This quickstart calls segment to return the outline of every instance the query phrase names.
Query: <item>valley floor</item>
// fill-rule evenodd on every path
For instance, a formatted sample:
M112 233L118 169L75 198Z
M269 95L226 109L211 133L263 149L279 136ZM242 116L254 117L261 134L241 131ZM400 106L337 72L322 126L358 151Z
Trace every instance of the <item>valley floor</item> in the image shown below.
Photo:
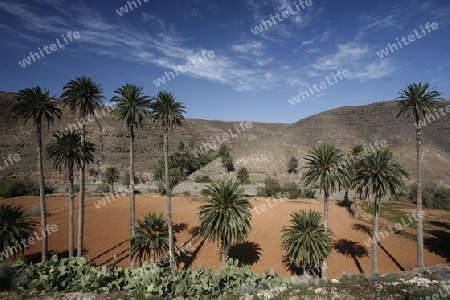
M245 243L234 246L230 252L230 256L239 259L242 263L250 265L254 271L259 272L272 269L284 276L292 275L282 262L284 253L281 247L281 227L289 224L290 213L299 210L315 210L323 213L323 201L312 200L284 201L254 197L251 202L258 210L253 210L252 230ZM127 254L129 231L129 197L121 197L99 209L93 204L101 198L87 198L85 213L85 256L98 266L111 264L115 256L118 265L129 266ZM333 233L333 251L328 261L329 267L328 278L338 278L345 274L365 273L369 275L371 268L371 246L364 243L370 236L371 228L370 215L363 213L361 220L353 219L347 209L330 202L329 226ZM176 234L178 246L190 241L191 249L187 252L179 266L180 268L185 265L196 266L203 263L206 268L216 269L220 267L218 244L202 240L197 234L199 206L203 203L190 197L173 197L173 217L175 228L180 232ZM387 231L389 234L380 240L378 251L378 269L380 273L394 272L413 269L416 265L416 244L413 239ZM68 199L64 197L47 197L47 204L50 215L47 221L49 225L57 225L58 230L49 236L49 249L53 252L68 252ZM166 212L166 198L155 195L136 195L136 217L142 219L143 215L153 212ZM34 206L39 204L39 197L23 197L11 199L4 199L0 201L21 204L29 211ZM447 259L425 249L425 265L435 265L445 263ZM24 253L28 255L35 255L39 257L40 245L38 241ZM411 213L415 208L411 206L404 209ZM402 229L413 234L414 229ZM385 225L391 224L386 220L381 221Z

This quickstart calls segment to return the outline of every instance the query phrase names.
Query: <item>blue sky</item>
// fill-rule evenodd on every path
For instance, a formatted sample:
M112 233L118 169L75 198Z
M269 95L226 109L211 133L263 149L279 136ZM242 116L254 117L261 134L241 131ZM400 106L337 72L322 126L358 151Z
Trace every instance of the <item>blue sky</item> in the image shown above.
M111 98L115 89L127 83L143 86L147 94L156 95L159 90L169 90L187 106L187 117L230 121L245 120L268 122L293 123L304 117L341 106L358 105L394 99L401 89L414 82L428 82L442 92L447 100L450 96L450 2L446 0L377 0L313 0L303 7L297 1L277 0L206 1L202 0L175 1L165 0L135 1L137 6L132 11L124 0L102 1L34 0L0 1L0 90L11 92L38 85L48 88L52 95L59 96L65 83L77 76L87 75L102 85L106 98ZM333 77L339 69L348 71L350 75L338 80L292 106L288 100L311 87ZM158 87L154 82L166 73L199 57L206 51L214 51L214 57L206 59ZM376 52L413 33L418 30L419 38L382 58ZM63 47L59 47L24 67L18 63L40 48L56 43L57 38ZM437 24L438 28L422 34L427 22ZM265 20L267 28L256 34L251 31ZM67 40L68 31L79 32L79 39ZM117 14L119 7L127 7L128 13ZM282 16L282 11L290 10L296 13ZM268 25L272 14L277 24ZM274 17L279 12L281 21Z

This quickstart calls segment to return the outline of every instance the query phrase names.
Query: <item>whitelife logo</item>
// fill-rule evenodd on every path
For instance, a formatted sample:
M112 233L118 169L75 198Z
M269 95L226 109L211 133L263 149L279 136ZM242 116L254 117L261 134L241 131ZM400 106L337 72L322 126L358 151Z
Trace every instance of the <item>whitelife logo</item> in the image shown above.
M50 46L44 45L43 49L42 50L39 46L38 48L38 52L32 53L34 52L30 52L29 56L21 61L18 62L21 67L24 68L37 60L39 60L45 56L43 52L44 50L47 55L48 55L64 47L69 44L68 39L72 42L75 40L79 39L81 36L79 32L77 31L71 32L73 31L69 31L67 34L67 40L65 36L66 35L62 35L65 44L62 44L59 39L58 37L56 40L57 44L51 44Z
M402 42L404 46L406 46L415 41L422 38L428 34L431 33L431 30L436 30L439 28L437 23L435 22L432 23L428 22L425 25L425 30L421 25L420 28L423 34L421 36L417 29L412 32L415 34L410 34L407 38L403 36L400 40L396 37L397 44L392 44L388 43L386 48L380 50L380 51L376 52L379 57L382 58L389 56L393 52L397 51L403 47Z

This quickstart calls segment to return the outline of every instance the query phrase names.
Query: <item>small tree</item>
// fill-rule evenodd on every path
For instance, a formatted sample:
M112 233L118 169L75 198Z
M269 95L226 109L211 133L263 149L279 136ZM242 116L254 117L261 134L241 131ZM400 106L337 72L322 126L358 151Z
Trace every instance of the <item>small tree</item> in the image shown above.
M249 183L249 174L248 170L244 167L240 167L237 173L237 181L242 185Z
M298 159L294 157L292 157L289 159L288 166L288 172L292 174L293 173L297 173L298 163Z
M114 184L114 183L118 181L120 177L119 173L117 169L113 167L108 167L105 171L104 178L105 176L105 181L110 185L110 189L112 194L115 195ZM128 177L129 179L129 175L128 173ZM130 180L126 181L129 182L129 181Z
M231 150L226 144L222 144L219 149L219 156L221 157L230 156Z
M283 226L282 231L282 248L286 251L290 264L303 270L303 274L306 275L312 268L326 260L326 259L330 253L330 232L321 224L321 214L310 210L309 212L303 211L291 213L291 226Z
M222 156L222 160L221 158L222 164L226 172L228 172L233 171L234 167L233 164L233 160L231 156L231 155L227 154L229 155Z
M169 239L167 219L164 218L162 213L158 214L154 213L150 214L147 214L143 220L137 220L138 225L135 234L131 239L132 248L131 249L132 255L138 259L144 258L149 255L152 265L156 260L156 255L164 255L169 249Z

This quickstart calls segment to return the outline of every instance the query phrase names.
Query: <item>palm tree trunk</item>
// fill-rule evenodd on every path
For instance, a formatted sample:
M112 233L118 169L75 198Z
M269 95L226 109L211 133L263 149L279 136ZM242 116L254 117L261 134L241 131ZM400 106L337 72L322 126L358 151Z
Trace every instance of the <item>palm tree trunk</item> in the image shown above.
M221 245L221 249L222 263L223 264L227 263L229 256L229 252L230 246L225 243L222 241Z
M39 185L40 193L40 200L41 222L41 230L44 231L47 229L46 214L45 186L44 181L45 183L43 167L42 148L41 124L42 123L38 122L37 128L37 142L38 146L37 150L38 158ZM47 260L48 245L48 241L47 234L43 234L42 243L42 249L41 260L43 261Z
M74 253L74 194L73 190L74 180L73 167L70 167L69 172L69 195L70 199L69 208L69 254L68 252L69 258L72 258Z
M421 163L422 153L422 134L421 127L417 119L417 129L416 133L417 137L417 213L420 217L422 214L422 167ZM417 263L418 267L424 267L424 255L423 251L424 247L423 240L423 225L422 218L419 217L417 221Z
M80 179L79 186L80 184L79 194L79 203L78 208L79 212L78 221L78 236L77 253L77 257L82 257L83 253L84 226L84 199L85 193L84 195L85 189L85 163L84 159L81 163L80 172ZM85 134L86 136L85 128L85 124L83 123L81 134L81 145L84 150L85 144Z
M380 198L377 194L375 197L375 210L373 222L372 244L372 267L371 274L374 275L378 273L377 266L377 255L378 235L379 220L380 214Z
M357 195L357 190L355 190L354 203L354 218L358 218L359 216L358 202Z
M172 214L171 195L170 174L169 169L168 154L169 150L168 139L168 131L166 128L164 138L164 152L165 174L166 190L167 200L167 204L168 216L167 220L168 222L169 246L170 264L170 268L173 273L175 271L174 256L173 230L172 227Z
M130 228L131 238L133 238L135 234L135 200L134 179L134 141L135 137L134 132L134 127L130 125ZM130 253L130 268L133 269L135 264L135 257Z
M323 225L325 228L325 232L328 232L328 206L329 196L328 191L324 189L324 214ZM325 257L323 262L322 265L322 279L327 280L327 272L328 268L327 263L327 258Z

